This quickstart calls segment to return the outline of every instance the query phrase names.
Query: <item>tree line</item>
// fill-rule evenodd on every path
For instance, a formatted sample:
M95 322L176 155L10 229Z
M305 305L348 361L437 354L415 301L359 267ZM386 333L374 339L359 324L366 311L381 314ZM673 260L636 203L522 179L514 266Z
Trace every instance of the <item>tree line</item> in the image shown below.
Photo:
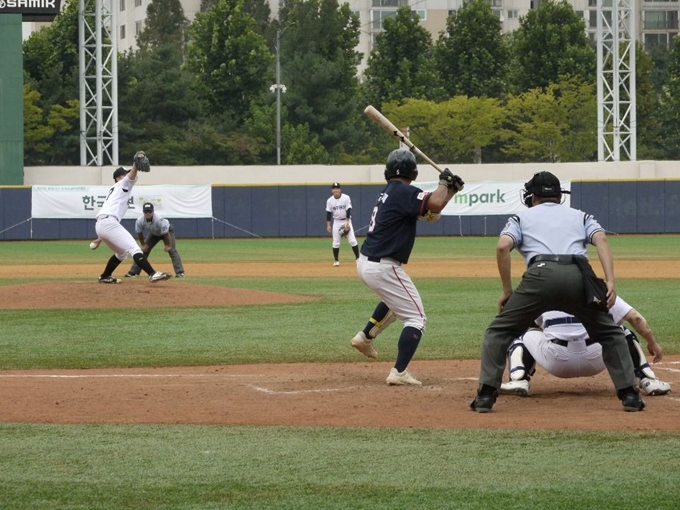
M596 52L587 39L584 22L567 2L548 1L521 17L518 30L504 34L487 0L474 0L449 15L444 31L434 40L408 6L386 19L361 76L357 74L363 55L356 50L361 32L367 30L349 8L335 0L284 0L278 18L272 20L267 0L204 0L192 23L187 21L179 0L151 0L143 30L137 37L138 50L118 54L119 153L124 156L144 147L157 165L240 165L275 164L277 159L276 93L272 93L278 49L282 83L287 87L280 101L281 164L381 164L396 142L362 115L365 106L372 103L399 126L408 126L411 139L435 160L447 163L595 161L597 154ZM70 0L52 24L31 35L23 44L25 165L79 165L78 1ZM680 159L680 44L669 50L659 46L649 53L636 47L637 159Z

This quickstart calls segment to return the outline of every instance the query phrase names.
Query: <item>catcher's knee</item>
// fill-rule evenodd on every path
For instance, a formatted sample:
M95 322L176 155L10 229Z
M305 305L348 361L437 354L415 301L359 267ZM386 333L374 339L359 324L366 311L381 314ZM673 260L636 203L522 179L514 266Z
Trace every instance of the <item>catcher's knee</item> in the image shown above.
M385 316L379 320L373 317L369 321L374 325L369 332L370 338L375 338L390 325L396 320L396 315L392 311L388 309Z

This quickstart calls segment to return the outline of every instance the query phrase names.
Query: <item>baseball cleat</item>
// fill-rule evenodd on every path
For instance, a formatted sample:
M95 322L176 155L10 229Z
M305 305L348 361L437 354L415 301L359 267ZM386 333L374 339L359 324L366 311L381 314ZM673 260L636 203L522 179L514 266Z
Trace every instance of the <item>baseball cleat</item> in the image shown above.
M398 372L396 368L392 368L386 380L387 385L401 385L422 386L422 382L413 377L407 369L402 372Z
M351 341L351 345L356 349L366 356L373 359L377 358L377 352L373 345L373 340L367 338L363 331L361 331L355 335Z
M185 277L185 273L184 272L180 272L175 275L176 278L183 278Z
M172 276L168 273L161 272L157 272L150 276L149 275L149 279L152 283L153 282L161 281L170 279Z
M112 276L104 277L100 276L98 280L99 283L110 284L117 284L121 282L121 280L113 277Z
M490 394L480 395L478 394L469 405L470 409L479 413L484 413L491 412L494 404L496 400L496 396L494 394L488 395Z
M663 395L667 394L671 392L671 387L668 383L661 381L657 379L644 378L640 380L639 385L640 389L648 396L656 396Z
M625 412L631 412L642 411L646 405L643 399L636 393L627 393L621 397L623 407Z
M530 384L528 380L522 379L524 380L511 381L501 384L500 389L500 393L506 395L516 395L520 396L525 397L529 395L529 388Z
M336 267L340 265L339 261L334 261L333 266Z
M124 275L125 278L134 278L138 276L138 275L129 272Z

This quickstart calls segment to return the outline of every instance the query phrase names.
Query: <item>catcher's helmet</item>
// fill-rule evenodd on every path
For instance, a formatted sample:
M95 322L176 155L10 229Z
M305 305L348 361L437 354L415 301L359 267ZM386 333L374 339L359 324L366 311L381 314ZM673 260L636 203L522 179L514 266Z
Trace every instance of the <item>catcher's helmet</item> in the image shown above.
M534 175L531 180L525 183L522 193L522 200L525 206L532 207L532 200L533 196L548 198L560 198L564 194L570 194L570 191L561 189L561 185L559 179L553 174L546 171L534 173Z
M386 168L384 174L386 180L388 181L393 177L399 176L415 181L418 175L417 164L414 154L407 148L392 150L387 159Z
M116 169L113 174L113 179L115 183L118 177L126 175L129 171L130 170L126 170L124 167L120 167Z

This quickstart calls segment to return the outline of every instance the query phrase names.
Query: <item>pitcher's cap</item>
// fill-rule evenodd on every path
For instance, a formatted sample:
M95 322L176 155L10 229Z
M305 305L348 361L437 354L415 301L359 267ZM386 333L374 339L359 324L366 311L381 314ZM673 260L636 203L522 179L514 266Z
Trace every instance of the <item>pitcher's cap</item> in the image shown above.
M129 171L130 170L127 170L123 167L119 167L114 171L113 176L114 182L118 177L126 175Z

